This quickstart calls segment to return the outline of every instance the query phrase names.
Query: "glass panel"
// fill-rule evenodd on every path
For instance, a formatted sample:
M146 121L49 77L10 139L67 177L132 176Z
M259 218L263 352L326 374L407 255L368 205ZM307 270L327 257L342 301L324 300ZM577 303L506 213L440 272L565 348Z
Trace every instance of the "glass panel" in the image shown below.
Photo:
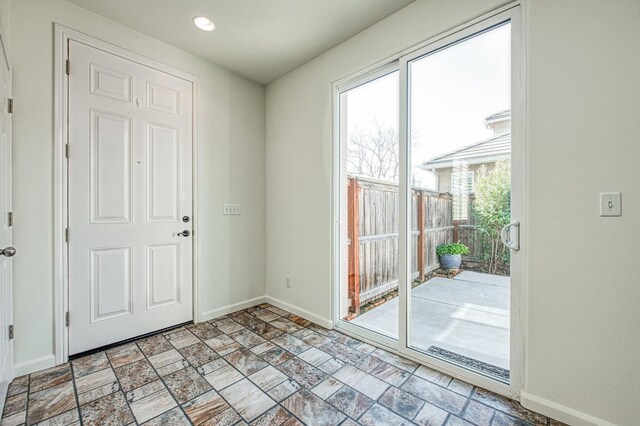
M510 24L507 23L411 61L408 66L411 167L412 221L412 283L409 300L410 324L409 346L433 356L508 383L510 308L509 252L500 241L500 231L510 220L511 177L511 91Z
M398 94L399 74L395 71L340 94L341 191L340 286L340 318L379 334L395 339L398 335L398 301L397 297L399 266L398 262L399 176Z

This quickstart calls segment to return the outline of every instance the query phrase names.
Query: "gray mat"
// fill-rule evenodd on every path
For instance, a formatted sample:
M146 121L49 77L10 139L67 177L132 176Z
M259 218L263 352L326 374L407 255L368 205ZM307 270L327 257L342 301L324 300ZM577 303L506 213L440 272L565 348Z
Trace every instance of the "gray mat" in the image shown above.
M503 383L508 384L510 380L510 371L469 357L452 352L436 346L431 346L427 351L428 354L441 359L461 366L470 370L492 378Z

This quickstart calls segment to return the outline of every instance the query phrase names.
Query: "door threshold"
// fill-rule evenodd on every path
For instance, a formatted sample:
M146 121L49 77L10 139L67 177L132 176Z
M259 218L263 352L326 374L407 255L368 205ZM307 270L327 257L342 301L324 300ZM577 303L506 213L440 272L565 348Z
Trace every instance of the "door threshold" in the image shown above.
M344 322L340 320L333 326L337 331L360 340L373 346L437 371L453 377L477 387L482 388L514 400L519 400L519 395L511 391L511 383L506 383L491 376L483 374L477 371L447 360L444 360L431 354L412 348L407 348L407 351L401 351L398 347L398 343L384 342L388 337L380 335L373 337L376 333L361 327L357 326L359 330L354 330L351 324Z
M510 371L508 370L471 357L456 353L440 347L432 345L424 352L429 355L485 376L509 386L510 380Z
M183 323L171 326L127 339L116 342L96 348L81 352L77 354L69 355L68 359L69 361L100 352L119 346L129 343L155 335L177 329L184 326L189 325L195 323L192 321L188 321Z

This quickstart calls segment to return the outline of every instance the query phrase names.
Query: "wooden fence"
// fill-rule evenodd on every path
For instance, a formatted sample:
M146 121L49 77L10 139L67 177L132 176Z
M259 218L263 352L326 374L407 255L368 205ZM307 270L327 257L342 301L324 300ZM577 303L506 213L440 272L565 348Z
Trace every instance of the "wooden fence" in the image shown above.
M348 199L349 275L349 297L351 301L351 310L357 313L364 303L396 288L398 284L399 272L399 247L398 243L399 231L399 191L397 185L359 178L349 178L347 195ZM411 267L413 278L423 279L426 273L439 267L438 259L435 250L438 245L454 241L454 225L452 219L452 196L448 194L417 188L412 190L412 236Z
M360 307L368 301L397 288L399 277L399 191L397 185L358 177L350 177L348 181L347 202L348 228L348 287L351 311L358 314ZM412 188L411 232L412 238L411 263L412 278L423 282L426 274L440 267L436 249L437 245L460 241L470 247L470 254L467 258L473 261L478 257L482 249L476 225L473 221L471 213L473 197L470 197L468 220L463 221L453 220L453 199L451 194L418 188Z
M467 215L465 220L454 220L453 223L455 228L454 235L454 241L464 244L469 248L469 255L463 257L465 264L476 263L480 264L483 250L482 242L478 228L477 221L473 213L475 198L474 194L469 194Z

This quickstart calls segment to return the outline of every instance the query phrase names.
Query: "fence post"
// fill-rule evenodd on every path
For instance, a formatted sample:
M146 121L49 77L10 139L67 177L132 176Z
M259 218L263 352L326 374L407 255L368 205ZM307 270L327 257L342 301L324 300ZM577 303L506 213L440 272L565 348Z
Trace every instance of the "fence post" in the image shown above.
M425 278L425 227L426 223L425 212L425 203L424 190L419 190L417 200L417 224L419 232L417 247L417 260L420 282L423 282Z
M357 315L360 313L360 281L359 248L359 186L356 178L349 178L347 199L348 197L348 236L349 240L348 255L348 288L349 298L352 303L350 310Z
M459 230L460 220L453 220L453 228L454 226L453 233L453 242L456 243L460 241L460 235Z

